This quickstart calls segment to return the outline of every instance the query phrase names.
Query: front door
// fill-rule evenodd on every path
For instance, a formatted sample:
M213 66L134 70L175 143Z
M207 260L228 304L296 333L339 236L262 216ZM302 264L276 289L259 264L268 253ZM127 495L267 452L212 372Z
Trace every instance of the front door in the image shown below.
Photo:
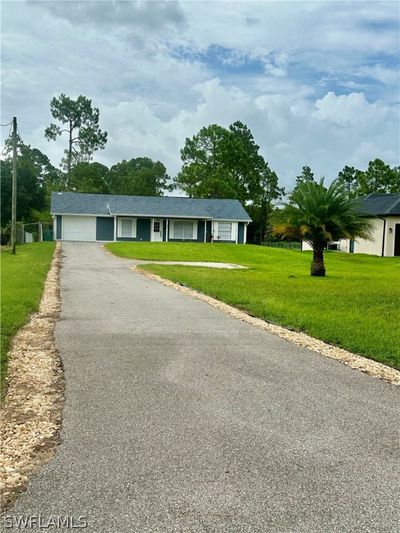
M163 240L162 229L162 220L158 219L153 219L152 224L152 241L159 242Z
M400 224L395 224L395 229L394 248L394 256L400 256Z

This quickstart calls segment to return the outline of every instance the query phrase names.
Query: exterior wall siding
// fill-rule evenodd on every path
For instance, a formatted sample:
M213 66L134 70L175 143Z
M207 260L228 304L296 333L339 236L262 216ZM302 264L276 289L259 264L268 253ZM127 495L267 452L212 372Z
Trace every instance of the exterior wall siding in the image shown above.
M121 237L117 235L117 241L151 241L151 220L149 217L148 219L138 218L136 228L136 238L130 237Z
M386 226L385 245L385 256L390 257L394 257L395 247L395 242L396 224L400 224L400 216L391 216L387 218Z
M167 240L167 219L165 219L162 221L163 227L162 240L165 241Z
M354 253L361 253L380 256L382 255L383 235L384 224L384 220L377 218L368 220L373 224L372 240L371 241L363 239L356 239L354 245Z
M62 238L62 216L60 215L56 215L56 238L57 240L61 240Z
M96 217L96 241L114 241L114 217Z
M206 242L211 242L212 232L212 222L211 220L207 220L206 223Z
M150 241L151 237L151 219L137 219L137 240L144 241Z
M245 223L241 222L239 222L238 225L238 244L243 244L244 242L244 237Z
M130 217L118 217L118 218L103 216L96 216L96 241L113 241L116 234L116 241L151 241L151 218L136 218L136 237L122 237L118 235L118 220L121 218L135 218L134 216ZM212 235L212 220L197 219L197 238L181 240L172 238L168 235L168 241L173 242L209 242ZM54 220L54 232L57 240L62 240L63 219L63 215L55 215ZM238 243L244 243L245 233L245 223L239 221L238 226ZM167 233L171 234L170 225L170 221L167 225L167 219L162 219L163 237L163 241L167 241ZM231 243L235 243L235 240L221 240L215 239L214 242ZM115 223L117 226L117 232L115 229Z
M396 224L400 224L400 216L389 216L385 218L386 222L381 218L373 218L369 219L373 226L372 237L371 241L364 239L357 239L351 242L349 239L343 239L339 241L338 251L353 253L361 253L371 255L382 256L382 248L385 257L394 257L395 235L395 230ZM311 247L306 243L302 243L302 250L311 250Z
M204 242L205 230L205 221L203 220L198 220L198 232L197 241L200 242Z

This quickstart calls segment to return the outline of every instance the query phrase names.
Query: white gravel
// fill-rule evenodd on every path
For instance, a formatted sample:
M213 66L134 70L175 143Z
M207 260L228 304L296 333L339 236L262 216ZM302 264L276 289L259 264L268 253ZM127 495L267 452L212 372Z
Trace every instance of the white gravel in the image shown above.
M32 315L29 321L15 336L9 356L7 379L8 386L6 396L0 410L0 485L1 507L6 508L17 494L24 488L30 475L53 456L59 436L63 395L62 369L54 338L54 327L60 311L59 282L60 257L61 249L58 243L46 281L38 312Z

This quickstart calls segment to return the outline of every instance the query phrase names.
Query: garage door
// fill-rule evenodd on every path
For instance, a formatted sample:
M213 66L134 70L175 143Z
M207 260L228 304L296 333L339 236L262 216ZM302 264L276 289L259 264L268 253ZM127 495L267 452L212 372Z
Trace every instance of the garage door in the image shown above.
M96 241L96 217L86 216L64 216L62 221L63 233L63 240L78 241Z

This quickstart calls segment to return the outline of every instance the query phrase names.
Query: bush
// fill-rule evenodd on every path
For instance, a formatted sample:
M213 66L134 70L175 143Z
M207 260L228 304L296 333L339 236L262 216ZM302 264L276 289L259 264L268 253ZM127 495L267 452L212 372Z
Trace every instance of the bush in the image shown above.
M0 241L2 246L8 245L10 243L11 239L11 225L10 223L0 229Z

